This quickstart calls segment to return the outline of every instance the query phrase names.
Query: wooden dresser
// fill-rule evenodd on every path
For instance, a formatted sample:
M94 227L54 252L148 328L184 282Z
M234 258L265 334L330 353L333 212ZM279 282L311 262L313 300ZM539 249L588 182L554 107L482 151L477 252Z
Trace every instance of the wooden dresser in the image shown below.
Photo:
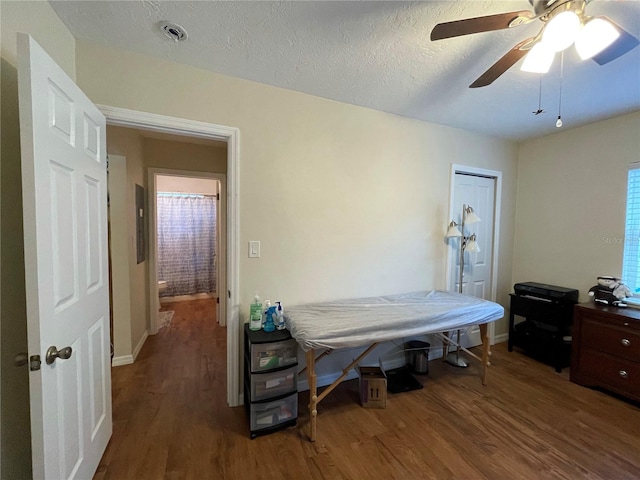
M571 381L584 386L599 387L640 402L640 310L629 307L625 308L599 305L592 302L575 305L573 327L572 350L572 358L570 376Z

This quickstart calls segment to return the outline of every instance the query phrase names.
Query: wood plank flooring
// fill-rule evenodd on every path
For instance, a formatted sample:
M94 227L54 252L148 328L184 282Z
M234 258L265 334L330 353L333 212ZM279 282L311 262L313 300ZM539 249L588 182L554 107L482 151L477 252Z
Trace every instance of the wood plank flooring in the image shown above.
M308 392L299 394L299 426L250 440L244 407L229 408L226 403L226 330L216 324L213 303L210 299L164 305L163 309L176 311L171 325L147 340L135 364L113 368L113 406L114 432L95 479L252 479L524 479L592 479L615 480L640 478L640 410L639 406L569 382L567 369L562 374L517 352L507 353L506 344L495 345L486 388L481 385L476 364L460 370L438 360L430 362L430 374L422 377L424 389L389 396L386 409L365 409L358 404L357 381L344 382L318 406L318 442L307 442Z

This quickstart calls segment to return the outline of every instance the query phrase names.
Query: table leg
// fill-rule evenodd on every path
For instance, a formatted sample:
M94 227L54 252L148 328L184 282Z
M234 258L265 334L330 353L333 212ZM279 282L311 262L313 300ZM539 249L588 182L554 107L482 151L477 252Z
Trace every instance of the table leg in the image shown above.
M484 385L488 384L486 380L488 367L490 364L489 360L490 352L490 340L488 334L488 324L480 324L479 326L481 338L483 346L482 353L482 368L481 372L482 384Z
M306 365L309 388L310 404L309 402L310 423L309 440L313 442L316 440L317 407L317 381L315 369L315 357L313 349L306 352Z
M449 344L448 339L450 332L446 332L445 334L441 335L443 352L442 359L445 362L448 354L448 348Z

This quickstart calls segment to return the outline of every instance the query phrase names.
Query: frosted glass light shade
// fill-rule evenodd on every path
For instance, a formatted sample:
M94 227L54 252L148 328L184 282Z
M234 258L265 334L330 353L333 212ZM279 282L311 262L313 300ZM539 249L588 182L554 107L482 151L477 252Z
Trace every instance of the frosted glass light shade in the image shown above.
M476 240L476 235L472 234L467 245L466 246L465 250L469 252L476 253L480 252L480 249L478 244Z
M542 35L542 42L555 52L559 52L567 48L573 43L581 28L581 22L579 17L572 11L564 11L553 17L546 25Z
M556 53L543 42L537 42L527 54L521 67L522 71L534 73L548 73Z
M598 17L590 19L579 32L575 40L575 47L581 59L586 60L601 52L619 38L620 32L608 21L603 18Z
M480 222L481 220L479 216L475 214L473 208L467 206L465 218L463 223L468 224Z
M451 221L449 225L448 230L446 236L447 238L456 237L461 237L462 235L461 231L457 228L457 224L453 221Z

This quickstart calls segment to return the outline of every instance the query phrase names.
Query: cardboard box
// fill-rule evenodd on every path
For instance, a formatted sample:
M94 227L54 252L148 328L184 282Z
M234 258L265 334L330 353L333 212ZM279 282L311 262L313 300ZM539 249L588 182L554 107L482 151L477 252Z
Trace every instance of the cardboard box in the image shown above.
M361 406L369 408L386 408L387 392L387 380L384 371L379 367L373 367L359 366L357 370L359 374L359 385Z

